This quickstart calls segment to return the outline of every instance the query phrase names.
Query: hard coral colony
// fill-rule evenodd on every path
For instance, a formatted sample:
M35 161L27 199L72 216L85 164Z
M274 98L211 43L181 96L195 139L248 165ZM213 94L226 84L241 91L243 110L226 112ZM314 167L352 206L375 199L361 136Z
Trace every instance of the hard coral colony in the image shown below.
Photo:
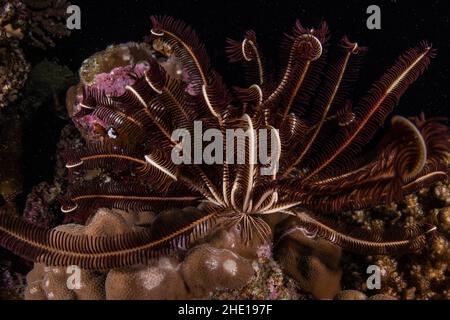
M65 280L56 275L59 267L76 265L82 268L92 283L105 283L106 298L142 298L134 288L147 287L151 298L174 298L203 296L214 289L234 289L248 282L253 272L251 264L244 257L255 259L257 249L272 243L272 231L277 228L275 244L280 243L296 231L310 239L322 239L332 243L333 249L322 244L327 257L310 261L317 270L335 268L338 259L330 258L335 247L363 254L392 254L421 250L437 230L431 223L416 224L401 228L375 228L370 230L343 225L334 215L347 210L358 210L401 200L406 195L447 177L447 158L450 147L449 128L439 119L393 117L388 134L369 152L367 146L407 88L426 68L435 52L426 41L404 53L357 103L352 103L353 90L366 49L343 37L335 55L328 60L328 29L325 23L315 29L306 29L297 21L290 34L285 37L286 63L279 81L273 80L266 68L253 31L247 31L242 41L228 40L227 53L229 61L243 63L248 87L228 90L219 74L212 68L204 46L191 28L182 22L169 17L152 17L150 43L157 52L144 63L127 69L128 73L107 83L123 86L107 91L86 82L73 117L78 127L89 120L87 144L83 150L73 150L66 155L70 181L92 170L108 177L71 185L66 199L62 201L62 211L71 219L88 226L68 225L49 230L26 224L3 209L0 218L0 239L3 246L21 256L36 262L34 280L43 285L28 286L27 297L105 297L96 290L79 293L58 291ZM243 164L173 164L170 153L181 144L172 137L173 130L182 128L193 133L194 121L202 121L203 129L218 128L224 135L226 129L241 129L250 131L243 149L235 151L245 156ZM270 150L280 170L268 176L259 174L264 165L253 162L259 129L268 129L276 147ZM131 211L156 213L142 220ZM167 296L158 291L160 287L170 287L174 295ZM117 283L124 283L130 292L118 292ZM185 253L184 262L166 256ZM169 60L175 61L175 71L166 65ZM204 277L199 279L193 270L200 270ZM128 211L106 211L107 207ZM188 206L183 210L164 210Z

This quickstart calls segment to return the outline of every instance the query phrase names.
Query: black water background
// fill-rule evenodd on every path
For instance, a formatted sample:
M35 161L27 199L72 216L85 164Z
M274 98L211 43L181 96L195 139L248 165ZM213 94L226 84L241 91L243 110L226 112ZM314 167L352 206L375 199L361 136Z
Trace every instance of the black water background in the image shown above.
M216 68L232 83L236 75L230 69L224 58L223 50L226 36L241 39L243 30L254 29L267 57L275 61L278 57L279 42L284 32L288 32L297 17L305 26L314 26L323 20L327 21L335 39L346 33L352 40L370 48L369 54L360 85L362 91L389 66L401 52L425 39L432 42L438 53L427 73L423 75L419 81L411 87L399 106L399 112L405 115L416 114L418 110L426 110L428 114L441 115L448 107L448 91L450 59L450 3L446 1L371 0L313 1L296 0L292 1L244 0L193 0L189 1L119 0L114 1L98 0L73 0L72 3L80 6L82 13L82 29L73 33L72 37L59 43L55 51L62 62L76 70L84 59L95 52L103 49L109 44L140 40L149 33L150 27L149 15L154 14L167 14L184 20L196 30L205 43ZM382 17L382 30L368 30L366 26L366 9L371 4L380 5Z

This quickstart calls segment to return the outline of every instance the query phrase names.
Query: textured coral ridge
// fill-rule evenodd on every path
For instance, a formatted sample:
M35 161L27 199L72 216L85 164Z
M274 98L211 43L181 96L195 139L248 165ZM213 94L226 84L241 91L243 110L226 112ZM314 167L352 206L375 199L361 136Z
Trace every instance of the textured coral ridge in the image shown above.
M289 274L316 297L331 298L341 290L339 280L342 273L339 264L341 249L364 254L388 254L416 251L424 247L436 232L435 222L424 219L391 227L365 228L337 219L343 211L370 208L380 204L401 200L403 196L433 182L446 179L449 144L449 129L438 119L393 117L386 136L369 152L364 147L389 115L406 89L426 68L433 54L431 46L424 42L408 51L354 104L352 90L365 49L344 38L332 59L327 59L328 30L325 24L316 29L305 29L297 22L284 42L287 57L279 81L273 81L267 72L253 31L246 32L243 41L228 40L227 52L230 61L244 63L248 87L228 90L210 64L203 45L192 30L182 22L165 17L154 17L149 43L155 51L139 68L105 63L106 69L86 79L79 98L72 92L74 120L79 125L94 120L93 124L79 129L87 141L84 149L67 152L66 161L71 187L61 209L67 217L81 223L88 222L87 231L92 225L92 215L100 208L109 207L138 212L152 211L157 213L154 221L144 228L136 228L117 234L99 234L86 231L75 233L64 227L48 230L28 225L3 210L0 216L0 239L3 246L28 259L54 267L77 265L87 272L107 270L122 281L130 281L130 286L146 286L138 281L136 265L154 266L157 274L163 273L159 261L186 249L221 230L237 234L244 246L250 249L272 240L272 231L275 227L275 249L287 252L278 259ZM267 129L274 134L274 155L280 169L267 177L260 174L263 165L251 162L258 135L251 135L241 153L245 156L245 164L205 165L175 165L170 158L171 151L181 145L170 136L173 129L183 128L192 133L194 121L202 121L204 129ZM189 270L200 260L226 253L218 266L229 273L239 267L238 258L242 254L207 244L192 249L179 263ZM202 292L201 279L193 279L182 272L183 282L190 292ZM167 207L183 207L202 203L198 210L184 211L175 216L162 214ZM43 280L50 269L38 267L38 279ZM209 280L215 288L224 288L223 279ZM323 279L333 282L332 290L326 290ZM42 294L46 290L40 285L33 290ZM164 261L163 266L175 267L176 263ZM84 179L96 172L98 179ZM280 224L281 216L292 216ZM280 296L274 288L272 297ZM151 284L159 283L152 277Z

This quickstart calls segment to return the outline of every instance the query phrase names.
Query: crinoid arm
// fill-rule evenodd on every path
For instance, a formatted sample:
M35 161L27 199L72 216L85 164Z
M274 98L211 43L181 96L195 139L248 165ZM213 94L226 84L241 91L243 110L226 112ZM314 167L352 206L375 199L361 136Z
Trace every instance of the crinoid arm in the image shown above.
M351 227L335 222L323 217L316 217L309 213L294 210L290 212L297 217L298 224L294 227L296 230L301 231L310 237L315 237L327 240L349 251L364 254L375 254L380 255L404 253L417 251L425 246L428 238L434 234L436 230L435 226L427 224L403 228L393 228L385 230L366 230L359 227ZM286 233L291 232L295 230L287 230ZM284 237L281 234L279 238Z
M216 209L210 207L199 213L188 214L184 212L176 216L166 217L162 219L156 219L151 228L140 231L133 231L112 236L101 236L77 235L58 229L49 230L28 224L5 210L0 210L0 244L7 249L28 260L44 263L49 266L61 266L76 265L84 269L93 270L99 270L115 268L145 263L162 255L166 255L179 250L188 248L190 244L206 234L215 224L217 214Z
M226 102L227 93L220 76L212 70L209 57L204 46L193 29L182 21L173 19L172 17L164 16L160 17L152 15L151 19L153 26L151 30L152 36L161 39L173 48L175 57L179 59L189 78L189 84L196 95L201 95L204 101L198 101L207 107L211 115L221 123L223 114L228 106Z
M308 174L302 179L307 180L325 176L330 172L334 172L338 169L343 168L354 162L352 160L372 138L375 133L384 122L387 116L390 114L409 85L417 79L427 67L433 54L431 46L424 41L418 46L411 49L401 56L394 65L373 86L366 96L363 97L354 109L355 119L349 127L345 127L337 133L336 138L326 142L322 146L323 151L310 161Z
M280 185L281 189L289 190L289 195L293 201L300 201L302 206L311 210L326 212L341 212L347 210L356 210L394 201L401 201L404 196L419 186L424 187L436 181L445 179L447 175L445 162L448 156L448 150L450 146L448 139L449 132L448 127L438 120L426 120L413 119L409 120L396 115L392 120L391 130L380 144L374 158L366 164L345 170L338 170L323 179L318 179L305 184L295 179L287 179Z
M105 207L116 208L124 210L145 211L153 210L158 212L165 209L172 208L181 208L185 206L196 204L200 198L189 194L185 195L180 195L175 192L162 194L154 191L145 186L133 183L121 184L116 182L98 183L93 183L71 186L69 192L69 196L61 200L61 211L67 215L72 215L75 221L83 223L99 208Z
M245 73L245 77L248 85L256 85L263 89L267 89L267 81L266 67L257 41L256 34L252 29L245 32L243 41L239 41L231 39L227 39L226 53L230 62L234 63L239 62L244 65Z

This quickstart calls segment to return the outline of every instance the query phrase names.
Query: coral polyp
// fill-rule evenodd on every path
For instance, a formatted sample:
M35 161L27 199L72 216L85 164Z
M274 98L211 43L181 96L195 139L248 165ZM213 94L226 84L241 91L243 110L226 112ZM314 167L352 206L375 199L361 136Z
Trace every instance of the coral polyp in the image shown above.
M431 222L409 226L402 229L390 228L367 230L338 223L336 217L340 212L367 208L400 200L407 194L447 177L447 159L449 151L449 129L441 119L393 117L384 138L379 141L373 139L406 90L425 70L434 54L431 44L422 42L402 55L361 98L355 99L353 90L366 49L344 37L334 55L328 60L328 26L324 23L317 28L305 28L297 21L283 43L287 58L279 80L275 81L265 64L254 31L247 31L242 41L229 40L226 51L230 61L243 63L248 87L227 88L222 78L212 67L204 45L188 25L170 17L153 17L150 41L164 59L175 59L182 68L177 76L167 72L156 58L149 58L144 69L132 71L133 83L125 85L121 95L109 94L85 85L76 118L91 116L100 128L98 140L88 142L84 150L68 152L66 166L71 177L89 169L110 172L109 178L71 186L67 198L63 200L62 211L79 222L85 222L98 208L107 207L130 210L159 212L166 208L199 205L200 211L168 217L159 215L149 228L108 236L75 235L58 229L50 231L26 224L5 212L0 215L0 239L3 246L28 259L55 266L78 265L85 269L108 269L134 265L188 246L218 227L237 228L245 243L270 241L276 213L296 218L295 228L312 237L322 238L350 251L366 254L391 254L419 250L436 230ZM225 142L227 129L247 131L243 147L232 150L245 161L236 163L227 158L223 163L174 163L172 156L175 149L194 159L189 150L196 150L196 140L189 149L181 139L174 139L173 131L182 129L193 136L196 122L202 122L202 130L215 129L221 133L221 140ZM258 163L255 155L262 130L268 132L270 162ZM261 173L270 168L270 175Z

